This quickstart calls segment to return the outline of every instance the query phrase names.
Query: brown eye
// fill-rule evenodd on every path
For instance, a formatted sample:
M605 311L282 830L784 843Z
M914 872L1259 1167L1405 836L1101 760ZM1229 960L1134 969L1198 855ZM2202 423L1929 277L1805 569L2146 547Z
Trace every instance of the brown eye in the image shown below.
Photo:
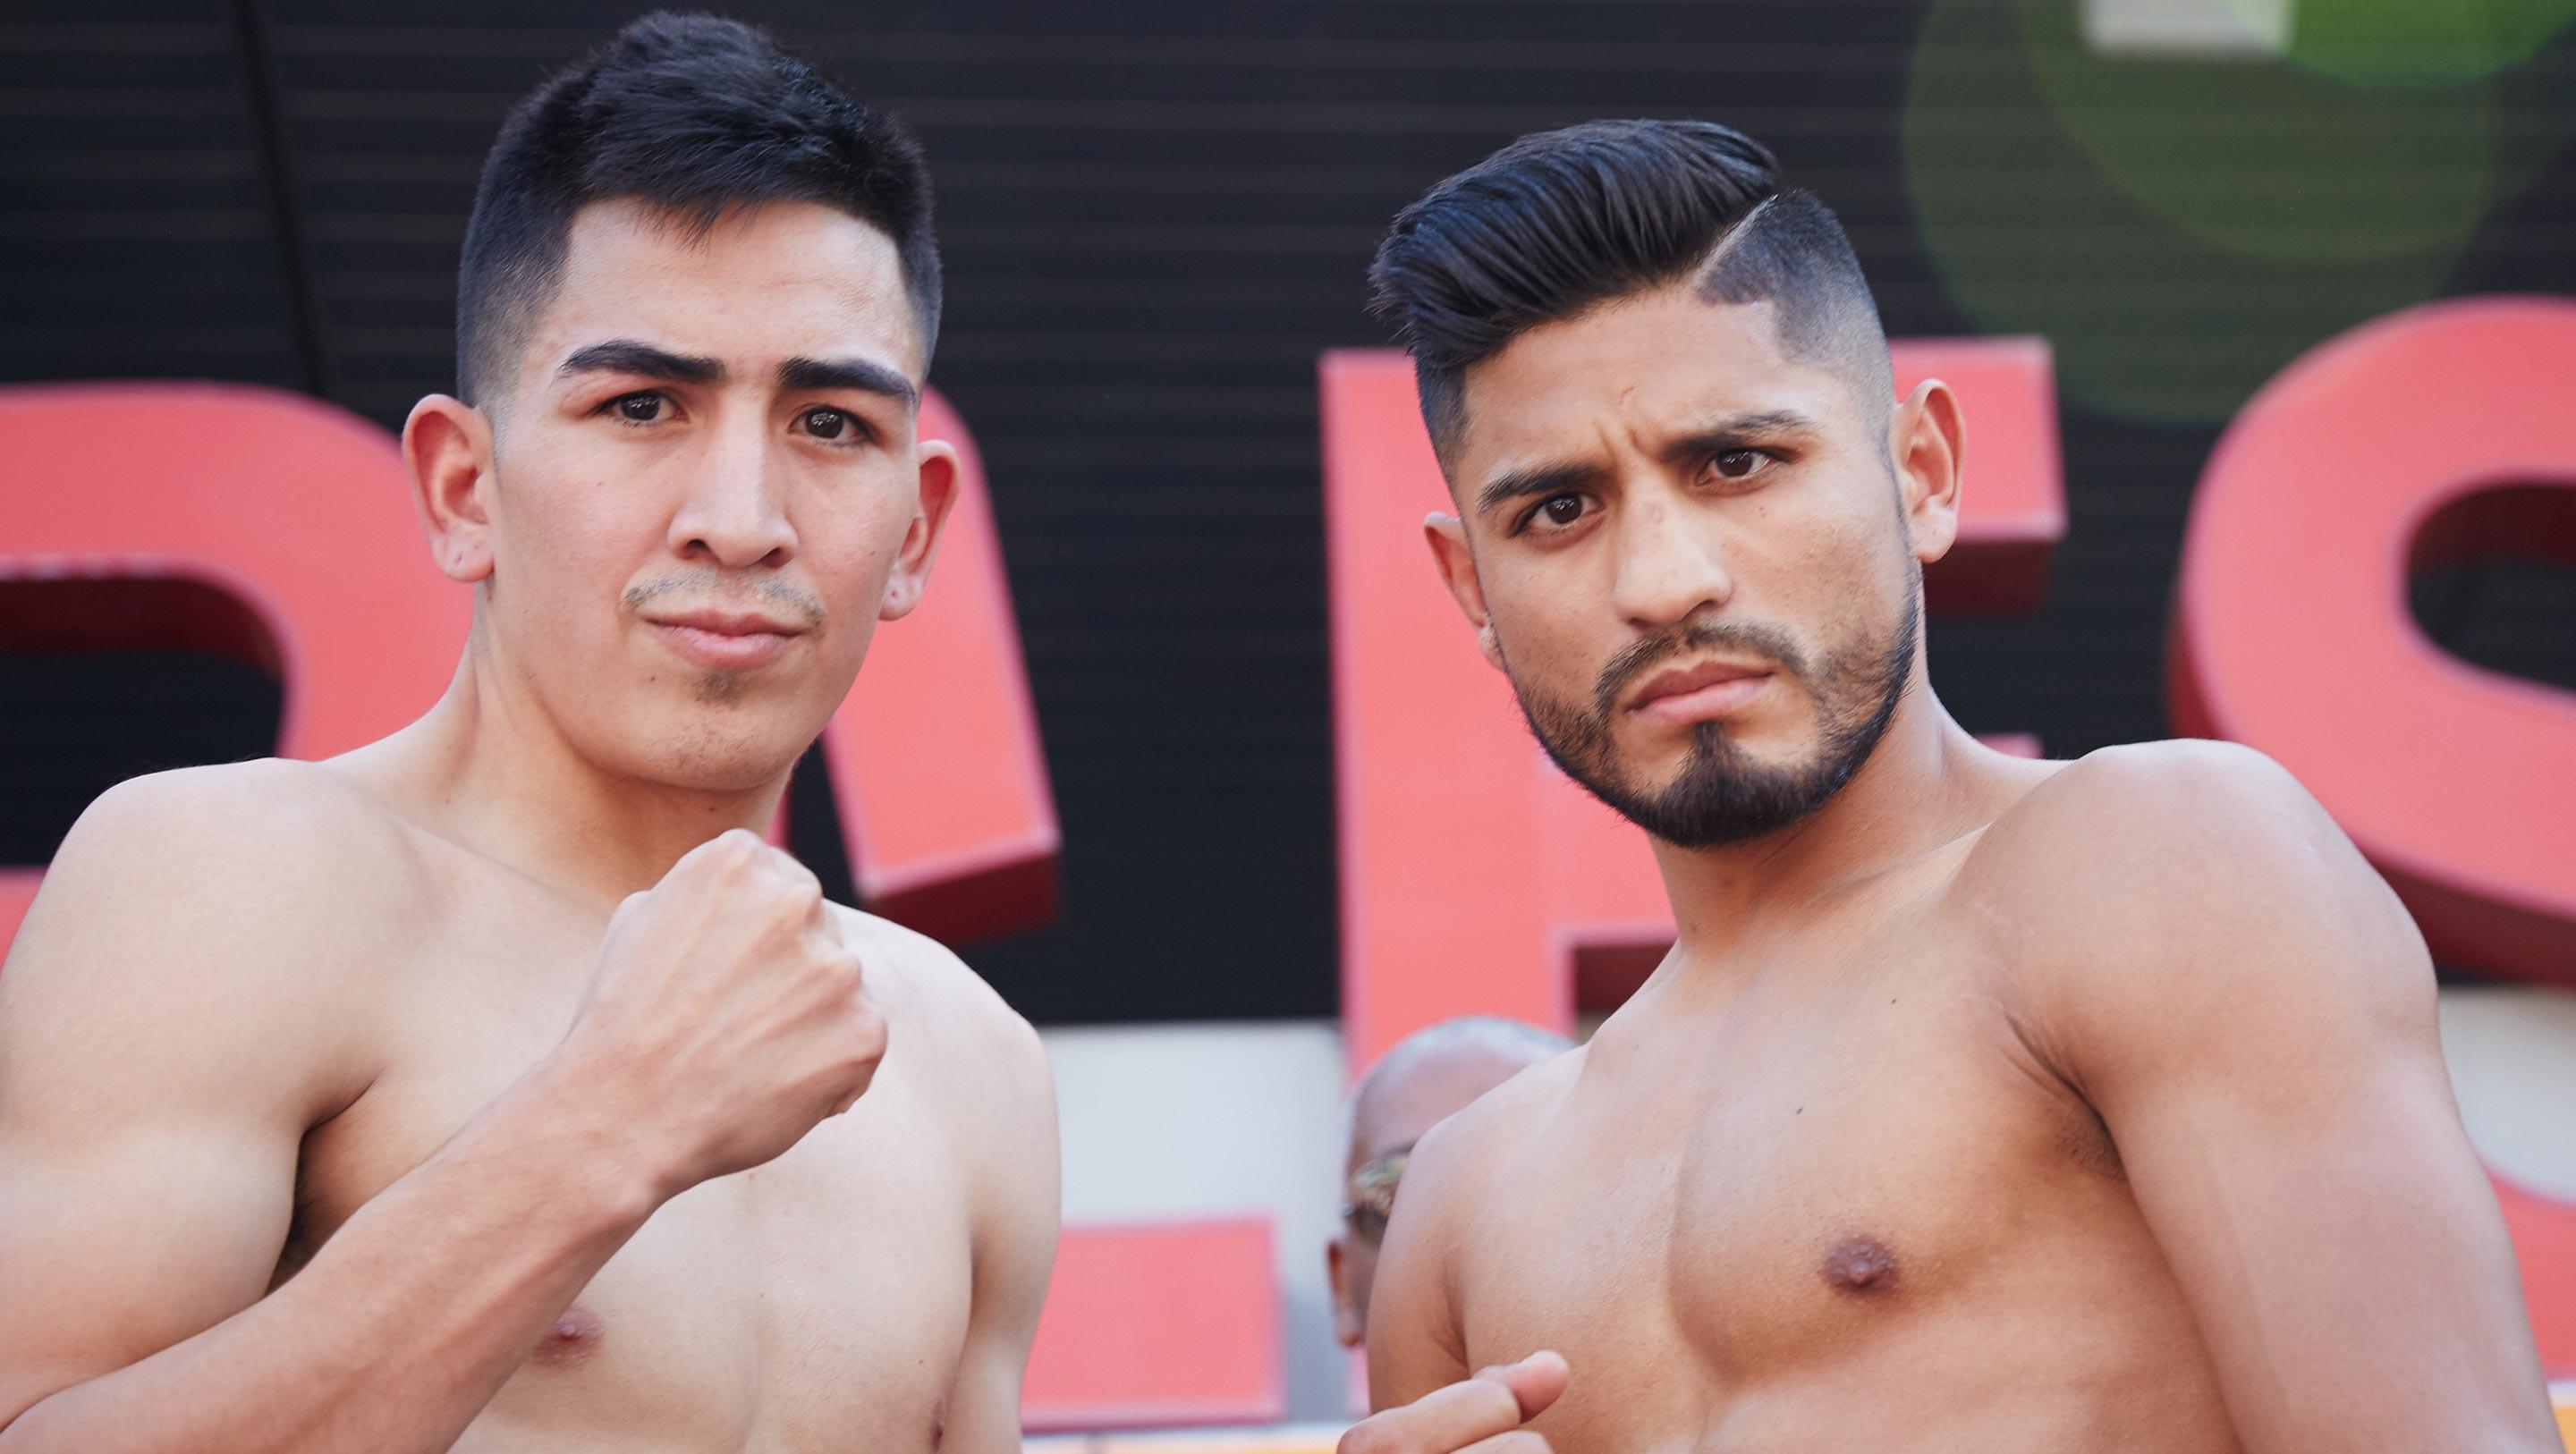
M660 417L664 402L660 395L653 393L639 393L621 397L614 403L621 418L630 422L641 423L653 422Z
M1579 496L1567 494L1553 497L1543 504L1540 513L1552 524L1560 526L1569 525L1579 519L1583 513L1583 502Z
M1731 479L1741 479L1753 473L1762 464L1764 457L1759 452L1751 450L1731 450L1716 455L1712 463L1720 476Z
M848 423L848 416L836 409L816 408L806 412L803 418L807 432L820 439L833 440L842 436Z

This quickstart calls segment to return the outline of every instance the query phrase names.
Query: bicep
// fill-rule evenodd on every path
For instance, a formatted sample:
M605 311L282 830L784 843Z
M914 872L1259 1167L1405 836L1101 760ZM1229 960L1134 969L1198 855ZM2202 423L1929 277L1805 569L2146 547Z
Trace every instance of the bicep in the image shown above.
M2462 1130L2430 1033L2395 1041L2324 1032L2328 1045L2235 1046L2240 1066L2125 1086L2099 1098L2141 1210L2187 1298L2251 1448L2295 1447L2333 1426L2420 1427L2426 1446L2504 1447L2491 1436L2537 1415L2540 1380L2513 1259L2490 1188Z
M243 874L274 874L248 853L229 863L195 853L190 828L144 794L121 789L84 818L57 858L0 972L0 1276L10 1315L0 1319L0 1423L63 1387L117 1370L223 1320L263 1295L292 1221L297 1151L333 1064L319 1052L340 1017L323 1010L292 937L262 927L240 897Z
M0 1283L9 1287L9 1316L0 1319L0 1424L63 1388L118 1370L209 1328L263 1296L292 1221L295 1136L200 1109L150 1123L41 1127L12 1122L0 1134Z
M2547 1426L2540 1376L2509 1245L2489 1186L2458 1117L2440 1050L2432 973L2419 936L2383 883L2284 774L2254 774L2237 804L2202 804L2210 830L2148 860L2122 892L2096 892L2071 949L2082 970L2058 977L2055 993L2064 1062L2113 1135L2138 1206L2189 1304L2249 1449L2309 1447L2331 1430L2371 1427L2403 1447L2505 1448Z

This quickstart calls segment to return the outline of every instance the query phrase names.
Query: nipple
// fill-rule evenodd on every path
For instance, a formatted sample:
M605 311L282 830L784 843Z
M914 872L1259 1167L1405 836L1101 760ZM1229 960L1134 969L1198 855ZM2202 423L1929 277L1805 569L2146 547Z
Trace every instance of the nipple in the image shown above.
M1818 1269L1824 1281L1837 1292L1856 1297L1878 1297L1893 1294L1900 1274L1896 1259L1881 1243L1867 1236L1854 1236L1835 1243Z
M597 1314L578 1302L566 1309L542 1338L533 1352L532 1361L540 1365L563 1366L586 1361L596 1351L604 1333L604 1323Z

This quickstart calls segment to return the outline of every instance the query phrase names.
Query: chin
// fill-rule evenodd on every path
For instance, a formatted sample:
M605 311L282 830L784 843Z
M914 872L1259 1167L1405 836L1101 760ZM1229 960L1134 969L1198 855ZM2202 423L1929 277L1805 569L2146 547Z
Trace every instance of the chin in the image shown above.
M700 751L667 752L642 775L669 787L708 793L746 793L764 788L791 771L800 753L765 753L751 749L716 746Z
M747 721L736 713L691 713L674 714L648 736L627 735L616 751L621 767L631 776L673 788L710 793L750 792L767 786L790 771L820 730L820 723L806 724L801 713L792 723L778 713L779 721Z

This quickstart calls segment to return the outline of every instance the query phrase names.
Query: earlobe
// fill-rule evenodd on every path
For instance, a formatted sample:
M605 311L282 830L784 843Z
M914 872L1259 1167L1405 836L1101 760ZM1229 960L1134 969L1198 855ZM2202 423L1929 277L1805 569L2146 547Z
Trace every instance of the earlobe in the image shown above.
M1425 538L1444 583L1467 619L1476 629L1479 649L1489 664L1501 671L1503 662L1463 524L1457 517L1436 511L1424 519Z
M1891 421L1890 448L1900 487L1914 555L1926 565L1943 558L1955 543L1962 476L1963 422L1955 394L1939 380L1926 380L1900 405Z
M493 476L492 430L484 413L451 396L434 394L419 400L406 421L401 442L413 489L413 497L436 567L453 580L470 584L490 577L494 568L488 488Z
M917 507L886 587L880 610L880 620L896 620L910 613L920 602L937 548L959 493L961 465L956 449L948 440L930 439L917 443Z

